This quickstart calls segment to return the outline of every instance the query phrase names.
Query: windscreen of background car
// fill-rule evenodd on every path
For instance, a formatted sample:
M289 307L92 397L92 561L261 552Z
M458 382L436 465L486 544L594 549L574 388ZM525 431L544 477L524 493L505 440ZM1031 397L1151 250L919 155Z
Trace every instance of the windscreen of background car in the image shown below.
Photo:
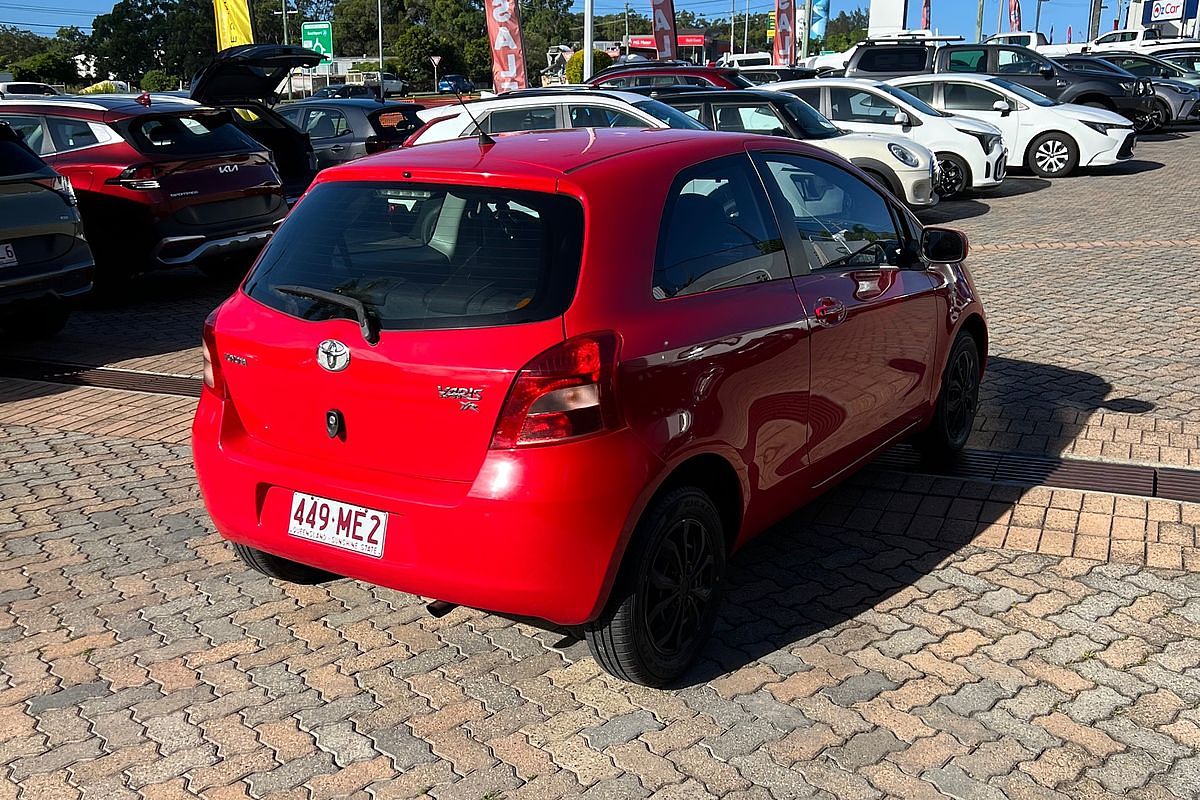
M881 90L914 108L920 113L936 117L951 117L952 115L941 111L930 105L922 99L907 91L887 84L883 84L878 87Z
M272 238L246 284L246 294L265 305L301 319L318 320L350 317L340 306L277 292L275 287L287 285L338 293L359 300L386 331L497 326L545 320L565 312L573 296L580 265L583 230L582 207L574 198L535 192L439 185L395 185L372 182L336 182L316 185Z
M646 100L633 103L634 107L667 124L669 128L707 130L706 126L679 110L655 100Z
M988 81L989 82L1005 89L1019 96L1023 99L1036 105L1043 107L1047 107L1059 105L1057 101L1053 100L1038 92L1022 85L1000 78L994 78Z
M262 150L262 146L240 131L229 121L226 114L156 116L134 119L128 127L129 139L138 151L147 155L161 155L175 157L201 156Z

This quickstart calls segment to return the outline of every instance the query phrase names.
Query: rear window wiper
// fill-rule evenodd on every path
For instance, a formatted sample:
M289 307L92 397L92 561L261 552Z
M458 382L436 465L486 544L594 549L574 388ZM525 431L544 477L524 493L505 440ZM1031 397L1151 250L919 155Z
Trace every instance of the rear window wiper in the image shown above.
M273 287L276 292L326 303L350 310L354 315L359 324L364 339L368 344L373 346L378 343L380 336L380 326L378 318L367 310L364 304L358 299L334 292L297 285L282 285Z

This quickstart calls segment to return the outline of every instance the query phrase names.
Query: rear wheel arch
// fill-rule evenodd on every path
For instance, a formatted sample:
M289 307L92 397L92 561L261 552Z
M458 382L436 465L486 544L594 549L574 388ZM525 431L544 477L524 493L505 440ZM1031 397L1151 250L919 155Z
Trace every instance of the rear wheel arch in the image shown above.
M1100 106L1106 109L1115 111L1116 107L1112 100L1105 95L1096 93L1085 93L1068 102L1080 105Z
M726 458L715 453L705 453L693 456L676 466L656 490L647 508L660 496L679 488L691 486L704 492L715 505L720 516L728 550L731 553L741 530L744 510L744 495L742 483L736 470Z

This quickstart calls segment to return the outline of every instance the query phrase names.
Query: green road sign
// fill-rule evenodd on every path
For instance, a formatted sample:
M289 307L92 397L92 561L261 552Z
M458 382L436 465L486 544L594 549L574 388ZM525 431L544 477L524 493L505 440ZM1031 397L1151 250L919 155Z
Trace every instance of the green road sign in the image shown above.
M327 61L333 57L333 44L332 23L327 21L319 22L303 22L301 28L302 46L320 53Z

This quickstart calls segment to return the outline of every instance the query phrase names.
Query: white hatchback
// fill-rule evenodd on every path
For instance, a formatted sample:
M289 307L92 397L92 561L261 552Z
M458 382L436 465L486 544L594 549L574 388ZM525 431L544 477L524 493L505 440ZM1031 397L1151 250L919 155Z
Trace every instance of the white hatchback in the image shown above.
M1070 174L1078 167L1111 165L1132 157L1136 140L1133 123L1117 113L1094 107L1060 103L1026 87L999 77L954 73L896 78L893 84L921 97L936 108L988 122L1002 129L1014 157L1040 177L1055 178Z
M998 186L1006 176L1007 150L999 128L972 118L943 112L931 107L917 97L886 83L867 79L831 78L782 82L759 87L794 94L819 110L840 128L853 132L886 134L905 137L935 153L939 165L938 194L944 198L951 198L971 189L985 189Z
M483 100L431 107L418 112L418 117L426 124L406 141L407 146L474 136L481 131L492 134L537 130L551 130L588 127L671 128L704 129L704 126L672 108L639 94L608 90L545 89L514 92Z

